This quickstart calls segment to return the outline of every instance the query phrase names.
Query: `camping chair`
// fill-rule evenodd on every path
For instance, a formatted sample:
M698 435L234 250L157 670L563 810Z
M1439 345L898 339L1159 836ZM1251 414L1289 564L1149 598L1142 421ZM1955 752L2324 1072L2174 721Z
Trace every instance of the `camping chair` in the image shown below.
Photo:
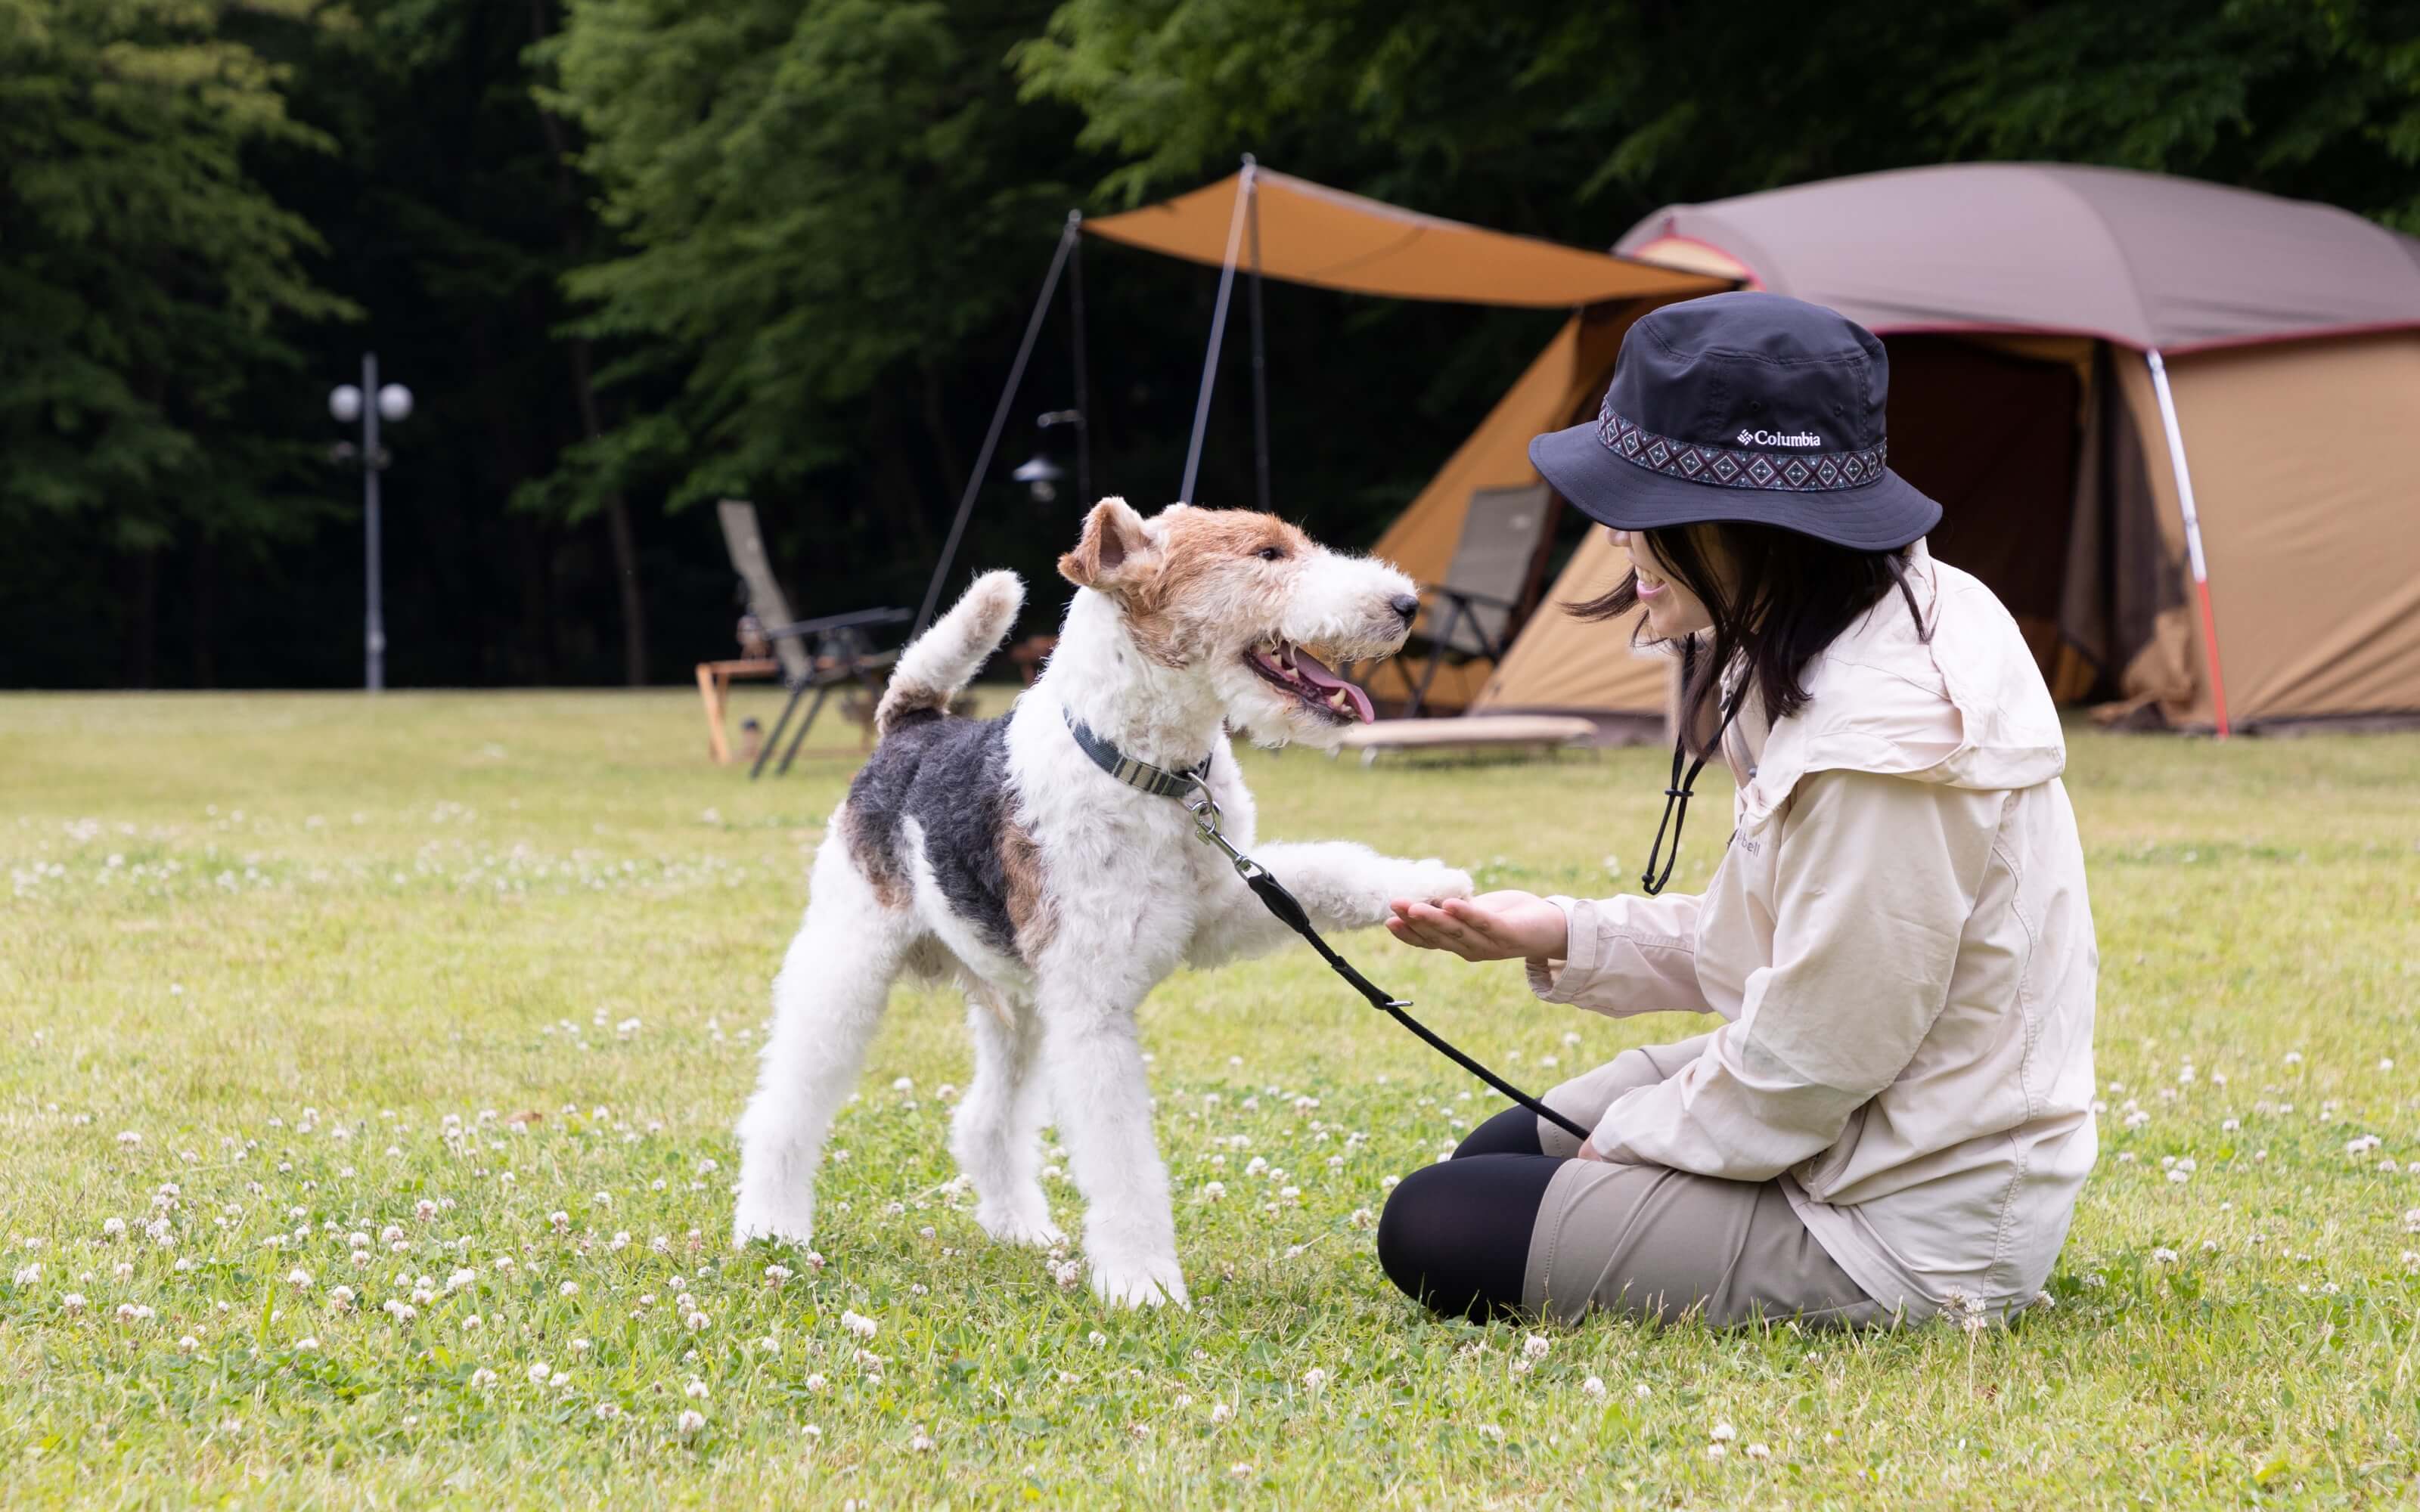
M903 609L877 609L796 622L770 567L754 508L749 501L725 500L718 504L719 519L734 568L740 576L748 606L748 637L773 654L769 663L759 656L741 662L700 664L699 677L718 755L722 751L720 689L732 675L769 675L777 669L790 695L752 764L751 779L760 776L807 692L816 694L783 757L776 775L785 774L833 688L859 682L877 702L882 689L881 674L897 654L875 650L867 632L880 625L905 623L912 616Z
M1551 517L1548 487L1542 483L1525 486L1474 489L1456 548L1442 583L1425 586L1423 609L1403 652L1390 664L1409 693L1403 717L1418 717L1440 665L1450 661L1458 665L1476 659L1501 661L1521 595L1526 591ZM1402 660L1404 654L1419 655L1425 663L1416 683Z
M866 633L876 626L908 623L913 616L905 609L877 609L766 627L765 633L777 648L812 639L815 649L806 657L808 675L791 685L790 695L751 769L751 780L758 777L778 745L795 709L810 690L816 696L799 724L775 772L784 776L833 689L853 683L861 684L869 695L868 712L877 705L885 687L880 673L896 660L897 651L875 651Z

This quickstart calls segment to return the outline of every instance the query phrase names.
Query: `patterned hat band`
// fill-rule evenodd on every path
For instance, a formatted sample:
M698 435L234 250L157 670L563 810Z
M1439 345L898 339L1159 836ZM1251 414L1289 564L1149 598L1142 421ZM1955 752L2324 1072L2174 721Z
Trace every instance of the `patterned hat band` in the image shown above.
M1887 440L1869 449L1844 452L1770 450L1751 444L1734 448L1679 440L1643 429L1612 410L1609 394L1597 429L1600 440L1612 454L1637 466L1700 485L1742 489L1798 492L1835 491L1863 487L1880 481L1885 473ZM1780 435L1759 431L1742 431L1739 438L1743 443L1817 446L1821 439L1807 434Z

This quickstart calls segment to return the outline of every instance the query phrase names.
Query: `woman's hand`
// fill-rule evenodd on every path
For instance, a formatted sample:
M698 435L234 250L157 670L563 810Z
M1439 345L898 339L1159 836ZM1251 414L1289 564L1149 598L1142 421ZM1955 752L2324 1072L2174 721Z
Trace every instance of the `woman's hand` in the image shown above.
M1526 891L1501 890L1465 900L1450 900L1438 903L1404 900L1393 900L1387 928L1395 938L1419 948L1446 950L1474 962L1513 959L1555 959L1568 955L1567 921L1560 907Z

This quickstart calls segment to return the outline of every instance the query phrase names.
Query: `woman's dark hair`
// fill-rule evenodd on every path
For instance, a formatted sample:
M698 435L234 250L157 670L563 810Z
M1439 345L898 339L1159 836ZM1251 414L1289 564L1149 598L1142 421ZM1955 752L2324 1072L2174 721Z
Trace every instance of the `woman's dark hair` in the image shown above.
M1721 721L1716 707L1725 670L1742 662L1768 719L1776 722L1804 707L1809 696L1800 680L1809 661L1895 586L1925 640L1931 637L1904 573L1905 551L1860 551L1777 527L1740 522L1714 522L1641 532L1671 577L1704 605L1712 621L1710 647L1689 646L1689 672L1681 695L1679 729L1694 754L1707 755ZM1635 568L1612 592L1565 609L1588 621L1617 618L1638 607L1637 578ZM1714 573L1705 548L1710 538L1731 565L1730 589ZM1643 617L1637 636L1648 635Z

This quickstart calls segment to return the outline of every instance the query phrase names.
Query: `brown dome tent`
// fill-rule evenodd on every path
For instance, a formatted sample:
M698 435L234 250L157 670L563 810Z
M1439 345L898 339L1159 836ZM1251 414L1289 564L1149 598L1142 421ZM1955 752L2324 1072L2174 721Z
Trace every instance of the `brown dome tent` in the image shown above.
M1620 254L1838 308L1885 337L1892 358L1891 464L1946 506L1932 549L1989 580L2018 617L2060 697L2180 729L2226 728L2420 712L2420 499L2402 448L2420 436L2420 244L2340 209L2159 176L2057 165L1976 163L1869 175L1655 212L1616 244ZM1660 298L1592 305L1575 316L1378 545L1419 577L1450 549L1475 491L1536 486L1526 440L1590 412L1630 322ZM1670 674L1667 657L1621 655L1618 637L1551 609L1602 591L1627 567L1601 532L1591 532L1472 704L1476 710L1582 712L1610 723L1662 717Z

